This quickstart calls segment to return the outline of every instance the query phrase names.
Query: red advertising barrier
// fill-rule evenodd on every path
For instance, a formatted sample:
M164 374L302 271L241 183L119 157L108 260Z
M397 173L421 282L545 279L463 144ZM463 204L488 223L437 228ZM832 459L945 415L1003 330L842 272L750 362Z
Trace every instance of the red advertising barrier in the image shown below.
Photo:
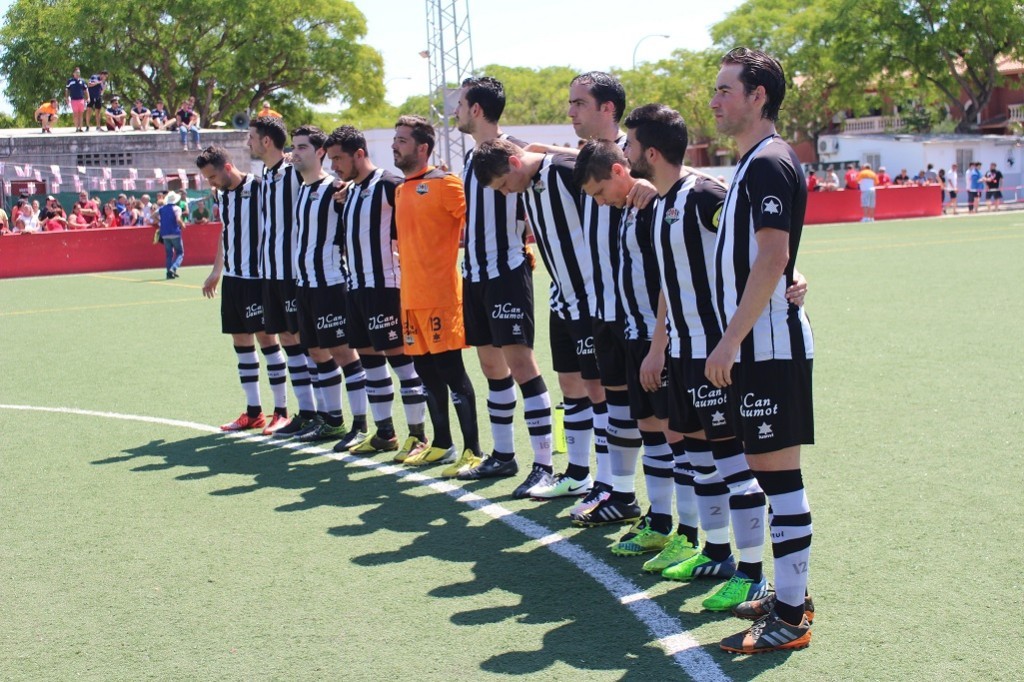
M155 227L131 227L9 235L0 236L0 278L4 278L158 268L165 268L165 253L163 245L153 243ZM186 226L183 234L184 266L212 264L216 256L221 230L221 223L206 223Z
M876 203L875 216L876 220L937 216L941 214L942 191L939 186L889 187L876 189ZM863 216L861 205L861 192L852 190L830 192L809 192L805 224L852 222L860 221Z

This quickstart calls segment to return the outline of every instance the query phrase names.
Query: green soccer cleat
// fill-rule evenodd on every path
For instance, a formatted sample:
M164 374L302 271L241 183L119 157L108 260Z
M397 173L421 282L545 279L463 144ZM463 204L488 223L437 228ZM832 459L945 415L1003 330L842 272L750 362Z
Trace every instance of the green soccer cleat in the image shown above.
M297 440L301 442L319 442L343 438L348 432L344 422L336 426L331 426L322 420L315 428L298 436Z
M660 573L669 567L680 563L690 558L698 553L699 549L690 543L686 537L672 533L663 549L655 556L643 564L642 569L650 573Z
M482 458L478 456L470 449L466 447L458 459L453 463L441 471L441 478L456 478L461 471L470 469L477 466L482 462Z
M659 552L668 544L671 535L660 533L650 528L648 517L643 517L635 523L633 527L617 542L611 546L611 552L617 556L638 556L646 553Z
M685 581L700 577L707 578L729 578L736 572L735 560L731 554L725 561L714 561L702 553L698 553L688 559L662 570L662 577L673 580Z
M710 611L729 611L742 603L754 600L758 600L767 595L768 591L766 578L762 577L758 582L746 577L742 572L738 571L712 595L704 600L702 604L704 608Z

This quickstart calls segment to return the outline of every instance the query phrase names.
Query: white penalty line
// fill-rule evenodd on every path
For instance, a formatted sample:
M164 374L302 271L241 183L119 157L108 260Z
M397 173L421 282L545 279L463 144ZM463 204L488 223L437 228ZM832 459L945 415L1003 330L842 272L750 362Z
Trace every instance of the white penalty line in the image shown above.
M636 584L622 575L613 567L590 552L574 544L567 538L484 497L452 484L403 467L339 453L316 446L309 446L241 433L224 434L256 443L271 443L275 446L323 456L418 483L503 523L538 543L592 578L632 613L647 629L667 655L694 680L705 681L730 682L729 678L720 667L700 646L699 642L683 627L679 620L670 615ZM74 408L0 404L0 409L78 415L173 426L209 433L222 433L218 427L189 421Z

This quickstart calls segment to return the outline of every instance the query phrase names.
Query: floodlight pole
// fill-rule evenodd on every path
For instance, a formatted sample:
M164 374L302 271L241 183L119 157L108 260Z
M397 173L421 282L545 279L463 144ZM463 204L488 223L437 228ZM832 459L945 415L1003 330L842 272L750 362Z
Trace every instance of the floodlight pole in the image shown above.
M457 103L456 94L462 81L473 73L473 64L468 5L468 0L427 0L426 4L429 72L429 90L431 119L438 137L434 152L435 162L446 164L449 169L461 167L466 149L464 135L451 125Z

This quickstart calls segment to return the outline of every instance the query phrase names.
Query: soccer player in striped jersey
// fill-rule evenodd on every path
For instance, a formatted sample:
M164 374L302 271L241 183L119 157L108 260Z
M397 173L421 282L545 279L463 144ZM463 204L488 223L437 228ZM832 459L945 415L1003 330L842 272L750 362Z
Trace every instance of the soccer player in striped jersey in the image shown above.
M264 164L260 188L260 211L261 223L259 265L261 274L265 332L269 335L276 335L287 358L287 368L299 407L299 414L289 421L286 410L280 414L275 408L275 417L264 430L264 435L276 434L280 437L289 437L314 425L316 408L309 370L310 361L300 343L293 266L295 243L293 227L295 205L301 180L293 166L285 161L283 151L288 134L281 119L258 117L250 121L247 142L251 156ZM279 397L285 400L284 368L280 367L278 379L271 379L276 405Z
M212 271L203 284L203 294L208 298L214 298L223 274L221 309L222 332L231 335L238 362L238 375L247 400L246 410L235 420L220 427L223 431L234 431L265 428L267 423L262 411L259 386L259 359L254 348L257 341L268 361L268 374L275 370L283 381L284 375L283 359L276 339L264 332L262 297L259 275L258 253L259 239L259 196L260 180L234 166L227 151L218 145L203 150L196 160L196 165L209 184L216 190L222 225L222 233Z
M568 404L575 405L601 401L603 397L593 345L593 323L590 314L593 275L590 258L579 250L584 243L581 193L572 176L575 160L574 154L527 152L506 140L495 139L480 145L473 155L474 173L480 183L504 194L523 193L528 218L544 262L552 279L549 295L549 334L554 368L558 375L560 387ZM544 471L534 485L539 488L556 486L559 482L549 473ZM619 521L630 521L640 516L635 501L632 508L625 509ZM588 472L582 472L583 479L573 478L569 469L570 478L582 485ZM569 463L585 467L586 457ZM567 413L567 432L574 425ZM585 454L589 458L589 442Z
M480 462L480 454L475 393L463 363L462 349L466 346L462 312L461 289L457 264L460 238L465 219L466 203L460 178L428 165L435 141L434 128L421 116L401 116L396 123L392 148L396 166L405 174L404 182L396 189L395 204L396 231L402 269L400 286L405 352L413 358L418 373L427 391L428 405L434 432L431 445L413 453L404 462L411 466L450 464L442 472L442 477L452 477ZM460 423L464 444L461 456L457 455L452 440L448 412L448 391Z
M787 302L784 291L793 281L807 198L806 184L797 154L777 134L775 124L785 93L785 74L778 61L761 51L737 48L723 56L710 105L719 132L734 139L741 157L724 203L717 239L713 273L715 312L724 332L705 362L705 376L716 388L727 389L730 405L751 466L768 499L771 511L769 522L774 559L775 594L737 606L735 614L758 619L752 627L722 640L720 646L727 651L745 654L807 647L811 637L807 591L812 524L800 466L801 445L813 443L813 411L811 381L813 350L812 331L803 309Z
M376 167L369 157L365 136L353 126L340 126L332 132L323 145L332 168L341 181L349 183L342 211L342 228L338 236L349 267L346 332L349 345L357 350L366 373L368 399L377 432L350 446L349 451L357 455L396 450L395 461L403 462L414 450L425 446L424 420L426 409L426 395L411 358L404 354L401 323L400 284L401 277L397 251L394 214L395 192L402 180L389 171ZM388 363L399 377L403 404L410 435L400 449L392 418L394 390Z
M670 542L680 544L672 532L672 498L675 485L680 519L679 533L696 541L696 511L690 475L684 476L674 469L674 451L681 451L683 435L669 431L667 383L660 373L648 388L640 383L640 367L651 348L656 322L660 284L652 236L653 203L642 209L627 206L629 195L638 181L631 176L626 156L616 141L591 140L581 150L575 167L575 180L597 207L616 207L621 222L614 229L618 242L612 247L619 253L620 263L617 270L616 297L623 314L622 344L625 357L621 359L623 379L626 383L629 416L637 421L644 444L644 472L651 508L611 549L614 554L628 556L663 551Z
M296 246L295 265L300 335L309 354L317 366L317 381L320 391L318 409L319 422L315 428L298 436L299 440L306 442L338 439L342 450L366 437L366 406L365 375L358 356L349 345L346 330L347 267L339 242L341 208L334 200L334 178L323 169L325 133L316 126L304 125L292 131L293 150L290 158L302 181L297 199L295 216ZM342 411L342 375L346 376L346 387L353 416L353 428L346 431Z
M463 308L468 345L476 347L481 368L489 384L487 405L494 445L493 451L482 463L461 473L459 477L466 480L511 476L518 472L514 451L513 417L516 406L515 384L519 386L536 467L550 473L552 469L552 434L550 397L533 352L535 330L532 273L532 257L527 253L520 195L505 196L479 183L473 173L472 150L467 154L462 175L467 206L463 276ZM505 105L505 91L500 81L486 76L466 79L463 83L456 115L459 131L473 135L476 145L494 139L507 139L520 146L526 144L502 134L498 123ZM525 481L513 491L513 497L525 497L535 492L535 482L544 476L531 470ZM577 488L562 493L583 494L589 489L590 480L576 481Z
M761 562L764 542L765 497L746 463L741 442L736 438L725 394L709 384L703 374L704 359L721 335L714 313L709 274L713 266L713 250L725 186L682 165L689 135L681 114L664 105L651 104L636 108L626 119L628 134L627 152L633 175L652 180L660 193L654 221L654 240L660 279L662 321L644 380L653 383L665 369L664 348L668 343L668 382L671 401L680 408L670 414L670 428L684 435L684 451L695 473L694 483L700 520L707 537L702 553L695 552L695 537L691 535L654 560L648 570L660 569L665 578L687 580L699 577L727 578L728 582L703 602L704 608L721 612L768 593ZM739 560L738 568L729 546L729 521L735 534Z
M603 395L595 404L595 416L607 412L607 456L598 450L597 484L591 494L572 511L574 520L584 525L597 525L635 518L641 523L635 492L635 474L643 437L631 413L627 387L626 360L628 352L623 321L624 314L616 291L620 257L618 245L619 226L622 210L612 205L600 205L588 195L583 195L582 206L585 243L592 264L593 286L590 309L593 320L593 341ZM618 126L624 112L626 95L621 83L612 75L596 71L579 74L570 82L568 115L579 138L613 141L621 148L625 145L625 135ZM647 470L658 470L659 478L669 481L668 488L671 492L672 457L663 452L665 445L657 435L651 435L649 449L655 453L645 460ZM631 190L629 205L643 208L656 195L649 183L636 183ZM598 433L603 425L599 419L595 424Z

